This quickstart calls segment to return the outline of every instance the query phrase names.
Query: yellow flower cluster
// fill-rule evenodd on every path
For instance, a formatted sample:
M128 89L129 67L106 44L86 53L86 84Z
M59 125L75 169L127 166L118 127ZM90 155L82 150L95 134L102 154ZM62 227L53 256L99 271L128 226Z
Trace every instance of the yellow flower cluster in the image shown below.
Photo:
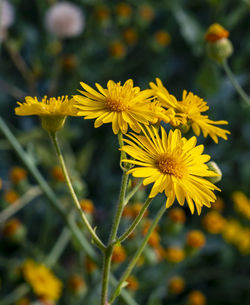
M238 192L234 192L232 198L233 196L234 206L235 210L241 214L243 216L248 219L250 219L250 199L247 198L244 193L237 191Z
M249 255L250 253L250 228L248 227L243 227L238 221L234 220L228 220L225 225L222 234L223 238L229 243L234 245L241 253L245 255Z
M39 264L32 260L27 260L23 265L23 274L25 279L31 286L35 294L40 297L44 298L48 300L54 301L59 299L61 295L63 283L43 264Z
M209 135L217 144L219 136L225 140L230 132L217 126L227 124L227 121L211 121L208 116L203 114L209 107L205 101L192 93L184 90L182 100L178 101L163 85L162 81L157 78L156 83L150 82L151 89L142 90L134 84L131 78L123 84L109 80L106 89L96 82L97 91L85 83L81 82L82 90L78 90L82 95L75 95L72 100L67 97L46 99L46 97L40 101L36 98L27 97L25 103L19 105L16 109L16 115L39 115L41 119L43 128L53 134L62 127L67 116L82 116L86 119L96 119L94 124L96 128L106 123L111 123L114 134L127 134L126 145L120 149L134 159L125 158L122 162L129 163L136 166L127 173L144 179L143 185L154 183L149 197L154 197L159 193L164 192L167 197L166 206L170 207L176 199L182 205L187 202L192 213L194 213L195 206L200 215L202 206L210 207L216 199L214 191L219 189L208 180L218 175L205 164L209 161L210 156L203 154L203 145L196 146L197 138L193 137L188 140L182 136L181 131L186 131L191 127L197 136L202 132L205 138ZM169 124L176 129L167 135L165 129L161 128L161 137L157 128L162 121ZM132 133L127 135L129 128L140 135Z

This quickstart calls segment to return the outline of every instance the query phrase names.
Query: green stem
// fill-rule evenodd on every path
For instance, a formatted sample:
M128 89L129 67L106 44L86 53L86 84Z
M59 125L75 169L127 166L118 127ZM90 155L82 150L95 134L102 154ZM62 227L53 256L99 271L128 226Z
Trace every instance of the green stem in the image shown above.
M117 239L117 242L121 242L120 243L127 239L128 237L135 229L140 222L143 217L144 214L146 210L150 204L152 200L152 198L147 198L147 199L143 205L139 213L132 223L131 225L126 232Z
M126 205L129 201L139 189L141 186L143 182L143 180L139 181L141 182L138 182L136 186L129 192L124 201L124 205Z
M113 251L117 234L118 229L122 215L122 214L125 204L124 204L129 175L126 174L126 169L124 169L121 185L120 193L119 197L119 201L115 215L109 238L106 252L104 254L103 266L102 281L101 304L101 305L105 305L107 304L108 296L108 288L110 272L112 256ZM122 147L123 143L122 139L122 135L119 131L118 138L120 147Z
M235 89L247 105L250 106L250 99L246 92L245 92L236 79L228 64L227 60L225 60L222 64L223 67L227 75Z
M80 203L76 195L71 182L65 163L62 154L57 138L56 133L51 132L50 135L56 151L58 159L62 168L69 191L72 197L74 203L79 213L84 224L87 228L93 239L93 240L98 247L103 251L107 248L105 246L99 238L90 224L86 216L82 210L81 207Z
M142 242L140 246L137 250L129 264L121 277L119 282L112 295L110 299L109 304L112 304L116 298L120 293L123 284L126 280L132 271L143 251L145 247L146 246L152 232L153 232L166 209L166 205L163 205L161 209L158 212L147 233Z
M27 293L30 291L30 288L28 284L23 284L19 286L13 291L3 299L0 301L0 305L11 305L13 304L21 298Z

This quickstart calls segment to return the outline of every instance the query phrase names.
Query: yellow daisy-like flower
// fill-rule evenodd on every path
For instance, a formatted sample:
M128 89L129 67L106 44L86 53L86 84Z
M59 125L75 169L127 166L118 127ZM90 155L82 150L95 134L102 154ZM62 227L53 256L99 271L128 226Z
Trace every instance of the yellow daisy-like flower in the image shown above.
M62 283L45 265L36 263L32 260L27 260L23 265L23 273L24 277L26 280L31 286L33 290L36 295L52 301L57 300L60 298L63 284Z
M135 177L145 178L142 184L146 185L154 183L151 191L149 197L153 198L159 193L164 191L167 197L166 204L167 208L171 206L176 197L180 205L184 205L185 200L186 200L192 213L194 213L194 203L199 215L203 205L211 208L211 202L215 201L216 197L213 191L219 189L203 177L208 177L217 176L214 172L210 171L205 163L210 159L210 155L203 155L204 145L195 146L198 139L195 136L190 139L182 138L180 130L170 131L168 136L161 126L161 138L155 128L151 129L146 126L146 131L143 129L144 136L132 134L126 136L132 140L126 139L123 141L129 145L122 146L122 150L134 159L126 159L122 161L138 166L127 171Z
M56 97L47 98L47 95L40 101L35 97L26 96L24 103L17 102L19 106L15 108L16 115L24 116L37 115L41 117L42 127L46 130L50 132L54 132L58 130L63 127L65 120L67 116L77 116L77 111L75 107L74 108L75 100L73 99L68 99L68 96L64 96L55 98Z
M199 136L201 129L204 137L210 136L214 141L216 143L218 143L218 136L226 140L227 140L227 134L230 134L230 132L214 125L225 125L229 123L223 120L217 121L210 120L207 115L203 115L201 114L209 109L209 107L205 101L201 98L191 92L187 93L186 89L183 92L182 101L178 101L174 96L170 94L166 88L163 85L160 79L156 77L156 85L151 81L150 85L153 90L155 95L161 104L165 108L170 108L174 109L175 113L175 117L170 120L171 125L175 126L181 126L190 125L197 136Z
M208 29L205 36L205 39L210 42L215 42L221 39L226 38L229 36L229 32L223 27L219 24L217 23L213 23Z
M115 135L120 131L125 134L128 129L128 125L136 132L141 132L141 127L140 123L147 125L150 123L156 123L157 119L156 117L150 108L150 98L152 95L152 90L146 90L140 91L140 87L134 87L132 79L130 79L122 86L120 82L116 83L110 80L107 84L107 89L105 89L97 83L96 86L99 92L93 89L85 83L81 82L81 85L85 91L78 90L83 94L83 96L79 95L74 96L74 99L79 103L75 106L79 109L78 114L83 116L87 119L95 119L95 129L106 123L112 123L112 128Z
M63 97L65 96L54 98L56 97L47 98L47 96L44 96L40 102L37 98L38 97L33 97L27 96L24 103L22 103L18 102L19 107L15 108L15 111L16 115L24 116L37 115L42 116L46 115L53 116L75 116L77 115L77 111L74 107L75 102L74 99L68 99L68 96Z

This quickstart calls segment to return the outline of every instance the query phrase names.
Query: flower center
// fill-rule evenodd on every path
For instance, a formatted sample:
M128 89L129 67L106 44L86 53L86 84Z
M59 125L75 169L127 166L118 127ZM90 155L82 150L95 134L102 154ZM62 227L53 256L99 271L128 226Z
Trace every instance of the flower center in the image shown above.
M183 165L173 157L168 154L163 154L158 158L157 163L158 167L162 173L170 175L174 175L176 178L180 178L181 179L183 177L184 171Z
M106 106L108 110L116 112L120 112L124 111L128 108L121 100L121 99L117 98L119 99L115 99L108 97L107 96L106 102Z

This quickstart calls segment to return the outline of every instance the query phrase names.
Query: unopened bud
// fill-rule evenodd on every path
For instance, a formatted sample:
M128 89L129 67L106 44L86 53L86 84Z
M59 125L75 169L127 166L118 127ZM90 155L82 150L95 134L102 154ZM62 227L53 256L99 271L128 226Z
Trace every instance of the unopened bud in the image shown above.
M220 169L217 164L213 161L211 161L207 163L207 165L209 169L210 170L217 174L217 176L211 177L207 177L207 181L208 180L213 183L215 183L219 182L222 178L222 173Z
M206 47L207 49L208 56L212 59L220 63L221 63L233 54L233 46L231 42L228 38L223 38L214 42L208 42Z

